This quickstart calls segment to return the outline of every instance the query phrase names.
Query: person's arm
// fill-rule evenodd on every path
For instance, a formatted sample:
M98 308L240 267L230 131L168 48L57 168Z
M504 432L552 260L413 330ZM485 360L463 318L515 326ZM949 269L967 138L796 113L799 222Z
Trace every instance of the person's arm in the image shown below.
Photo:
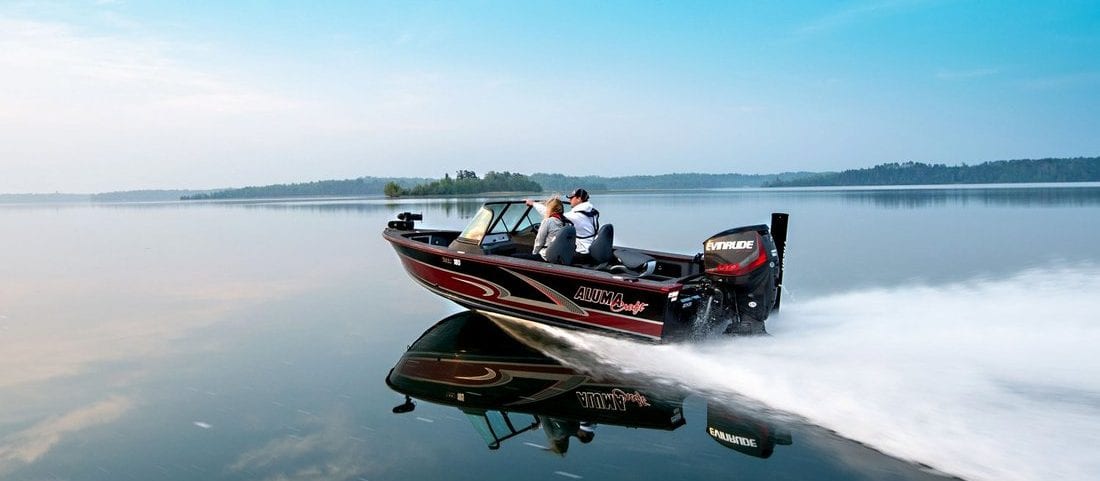
M547 213L547 208L545 204L536 201L526 200L525 203L530 206L531 206L538 212L540 216L545 217Z

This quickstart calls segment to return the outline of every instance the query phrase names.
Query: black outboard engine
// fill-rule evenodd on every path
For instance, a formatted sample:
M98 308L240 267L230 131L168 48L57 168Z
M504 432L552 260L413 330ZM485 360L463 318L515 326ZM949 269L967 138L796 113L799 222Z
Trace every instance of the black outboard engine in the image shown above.
M759 225L734 228L715 235L705 241L702 261L705 274L712 287L708 317L710 322L727 319L731 321L725 332L731 334L761 334L765 332L764 322L774 309L778 309L782 274L782 253L786 235L787 214L773 214L773 227L778 235L774 238L768 225Z
M707 423L706 427L708 435L721 445L746 455L768 459L773 453L776 445L792 445L793 441L791 433L787 430L774 424L762 415L757 416L747 411L741 411L731 406L708 401L707 406Z

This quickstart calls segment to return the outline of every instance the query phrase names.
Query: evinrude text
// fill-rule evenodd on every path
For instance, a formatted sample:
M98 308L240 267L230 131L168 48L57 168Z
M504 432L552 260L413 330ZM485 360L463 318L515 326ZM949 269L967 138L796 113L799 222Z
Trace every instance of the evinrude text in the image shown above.
M741 240L739 241L709 241L705 243L705 251L726 250L752 250L755 244L755 240Z

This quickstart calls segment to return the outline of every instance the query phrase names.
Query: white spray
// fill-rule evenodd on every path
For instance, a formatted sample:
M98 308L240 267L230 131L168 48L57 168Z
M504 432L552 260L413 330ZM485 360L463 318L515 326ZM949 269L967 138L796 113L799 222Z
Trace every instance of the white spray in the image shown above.
M853 292L810 300L786 300L781 314L768 321L769 337L721 339L702 344L650 346L599 336L542 328L596 358L589 360L678 382L696 389L729 393L755 400L779 411L786 412L892 455L967 479L996 481L1037 479L1100 480L1100 458L1094 455L1100 443L1100 361L1095 353L1100 344L1100 268L1090 268L1024 272L1011 278L934 287L921 286Z

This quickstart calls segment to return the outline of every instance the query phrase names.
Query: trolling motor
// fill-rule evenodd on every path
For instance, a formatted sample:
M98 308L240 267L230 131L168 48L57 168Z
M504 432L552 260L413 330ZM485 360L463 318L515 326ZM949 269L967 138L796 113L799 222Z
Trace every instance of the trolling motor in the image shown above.
M783 268L782 262L787 232L788 213L772 213L772 227L763 224L730 229L716 234L704 242L704 252L700 255L704 274L698 285L702 302L697 308L697 322L701 323L700 329L710 330L725 322L730 322L723 331L727 334L765 334L764 322L772 311L778 309L779 305Z
M389 228L401 230L414 230L414 221L419 221L423 219L422 213L402 212L397 215L398 220L394 221L389 221L387 225Z

